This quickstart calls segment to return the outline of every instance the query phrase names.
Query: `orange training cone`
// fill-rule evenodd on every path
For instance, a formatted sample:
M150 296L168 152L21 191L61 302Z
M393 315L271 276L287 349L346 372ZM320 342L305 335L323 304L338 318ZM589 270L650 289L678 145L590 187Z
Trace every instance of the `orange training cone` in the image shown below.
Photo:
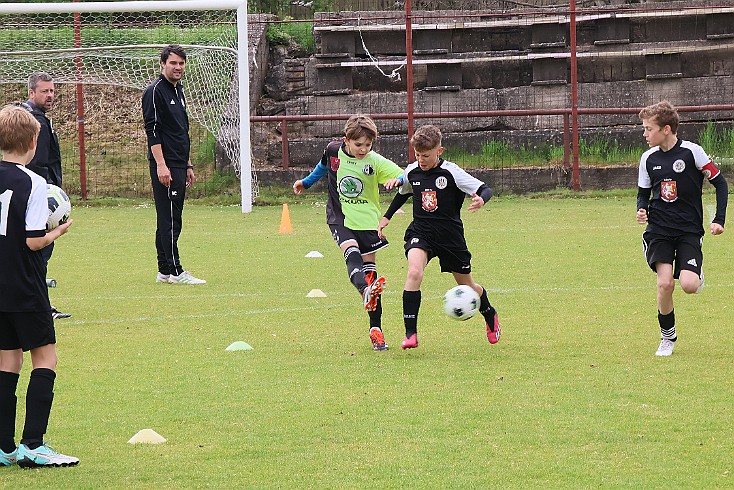
M293 232L287 203L284 203L281 217L280 228L280 234L289 234Z

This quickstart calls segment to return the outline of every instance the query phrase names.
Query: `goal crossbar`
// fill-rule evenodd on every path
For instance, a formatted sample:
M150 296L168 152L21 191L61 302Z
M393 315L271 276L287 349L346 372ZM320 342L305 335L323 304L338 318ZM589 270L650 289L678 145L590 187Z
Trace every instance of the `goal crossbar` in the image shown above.
M80 53L89 52L126 50L133 49L162 49L168 45L162 44L142 44L138 45L123 45L105 46L70 48L17 51L0 51L0 56L22 56L36 54ZM186 44L180 44L180 46L186 49L203 49L213 51L219 50L237 54L238 50L231 48L220 46L194 45Z
M246 7L246 1L240 0L134 0L135 1L103 2L75 2L53 3L0 3L0 13L11 14L69 13L118 12L174 11L213 10L236 10L242 6Z

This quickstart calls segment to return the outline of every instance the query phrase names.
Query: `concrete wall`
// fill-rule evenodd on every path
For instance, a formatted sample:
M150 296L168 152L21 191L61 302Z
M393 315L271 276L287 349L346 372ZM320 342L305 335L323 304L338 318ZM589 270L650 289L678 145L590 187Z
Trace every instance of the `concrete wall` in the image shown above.
M545 168L523 168L470 170L471 174L488 184L493 190L496 195L507 194L524 194L573 188L571 170L558 167L547 167ZM580 172L580 180L582 184L582 190L634 189L637 185L637 168L631 167L581 167ZM258 171L258 181L261 185L290 188L295 180L302 178L309 173L307 169L294 168L289 170L266 170ZM325 185L323 181L318 183L313 187L313 191L325 191ZM734 182L734 172L729 172L724 174L729 182ZM630 217L634 212L634 200L630 200Z
M731 47L717 48L734 42L733 14L708 14L681 17L665 15L579 22L577 30L578 51L579 107L640 107L665 98L677 106L734 104L734 59ZM447 53L415 55L416 60L443 58L460 59L457 90L429 90L436 78L429 63L414 65L415 111L440 113L483 110L528 109L558 109L571 107L570 69L566 58L537 64L530 55L568 52L568 24L535 24L529 20L497 27L438 30L414 30L414 49L424 53L434 48L446 48ZM404 30L387 28L379 31L359 30L332 32L316 30L319 56L297 60L303 81L284 98L281 109L287 115L322 114L407 113L404 68L398 81L382 76L373 65L342 70L331 82L345 81L340 90L323 91L323 73L333 73L342 61L366 61L363 38L371 53L383 60L403 61L405 54ZM446 146L477 152L486 141L506 141L517 146L558 145L563 141L563 118L559 116L502 116L492 117L417 119L416 124L434 123L444 130ZM288 123L289 164L311 166L320 158L325 143L341 134L343 120ZM603 136L624 146L640 144L639 122L635 114L580 115L580 135L587 141ZM407 162L407 120L378 120L381 136L375 149L398 162ZM352 12L317 14L319 19L328 18L336 26L383 24L401 25L404 13L397 10L382 12ZM273 165L280 164L281 144L278 131L266 134L264 123L256 157ZM693 138L713 113L681 113L683 137ZM596 1L601 13L608 13L611 4L620 17L644 5ZM449 22L492 21L494 16L481 17L481 11L445 11L452 15L466 15ZM415 24L438 22L434 12L422 12L414 5ZM685 13L685 7L704 4L700 0L663 3L666 8L677 6ZM716 118L734 120L734 111L716 113ZM669 50L660 55L645 55L661 48ZM342 51L332 59L323 51ZM512 13L507 5L502 6L503 13ZM394 66L382 67L388 73ZM510 56L516 59L495 61ZM473 8L483 8L481 1Z

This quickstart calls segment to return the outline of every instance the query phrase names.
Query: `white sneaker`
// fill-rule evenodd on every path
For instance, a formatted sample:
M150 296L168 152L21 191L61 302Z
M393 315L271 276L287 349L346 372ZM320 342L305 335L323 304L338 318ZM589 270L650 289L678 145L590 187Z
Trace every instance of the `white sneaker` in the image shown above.
M666 339L661 339L660 344L655 354L657 356L670 356L672 355L675 343L673 341Z
M194 277L189 271L184 271L179 275L175 275L171 274L168 278L168 282L172 284L205 284L207 281Z
M75 457L61 454L46 444L32 450L22 443L17 450L17 464L23 468L33 468L46 466L55 467L63 467L74 466L79 463L79 459Z
M156 279L156 283L169 283L169 279L170 275L166 274L161 274L163 273L158 272Z

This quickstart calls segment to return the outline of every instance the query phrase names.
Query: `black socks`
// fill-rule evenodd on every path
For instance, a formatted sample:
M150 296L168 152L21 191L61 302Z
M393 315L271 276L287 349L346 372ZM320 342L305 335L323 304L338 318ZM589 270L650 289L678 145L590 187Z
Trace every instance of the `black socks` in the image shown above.
M19 378L19 374L10 372L0 371L0 450L6 453L10 453L14 451L16 447L15 440L16 407L17 403L16 391Z
M411 291L403 290L403 304L404 322L406 333L406 337L410 337L417 332L417 319L421 301L421 291Z
M43 444L43 436L46 432L52 404L53 400L53 389L56 373L52 370L45 368L35 368L31 373L26 399L26 419L21 443L27 445L30 449L34 449Z

